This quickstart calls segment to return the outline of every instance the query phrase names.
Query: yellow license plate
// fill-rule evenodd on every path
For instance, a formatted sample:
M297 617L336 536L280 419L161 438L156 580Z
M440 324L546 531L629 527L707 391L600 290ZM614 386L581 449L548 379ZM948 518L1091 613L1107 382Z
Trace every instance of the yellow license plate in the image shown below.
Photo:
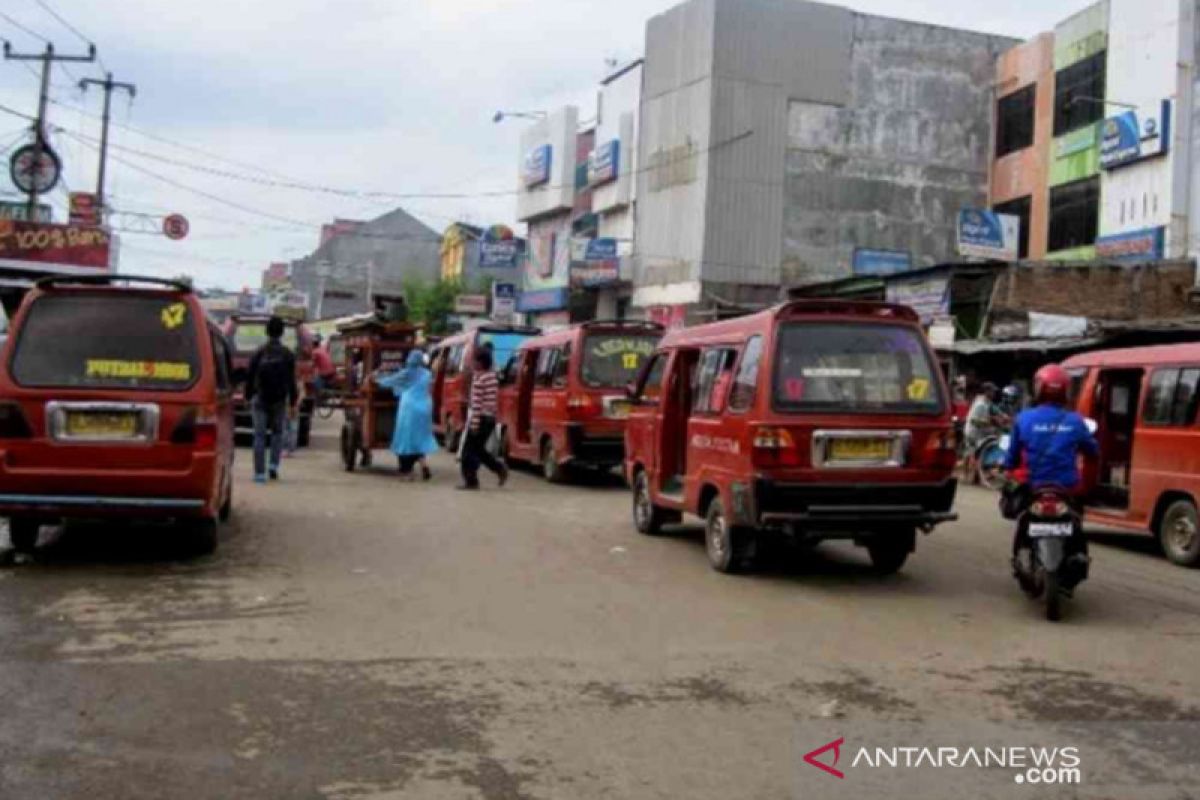
M68 436L83 437L99 437L132 438L137 434L138 418L136 414L117 412L68 412L66 416L66 432Z
M616 419L624 419L628 418L630 411L630 404L626 401L617 401L611 403L609 409L609 417Z
M829 456L831 460L840 461L884 461L891 457L891 441L886 439L858 438L847 438L845 439L831 439L829 446Z

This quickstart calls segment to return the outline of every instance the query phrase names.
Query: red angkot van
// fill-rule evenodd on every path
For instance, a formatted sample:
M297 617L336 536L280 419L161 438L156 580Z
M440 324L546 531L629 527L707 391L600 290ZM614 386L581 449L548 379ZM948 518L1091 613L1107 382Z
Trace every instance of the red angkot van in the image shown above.
M492 346L494 369L500 372L511 359L522 342L541 333L537 327L490 324L447 337L436 344L430 351L430 365L433 375L432 395L435 433L450 451L457 450L466 419L472 366L476 349L486 344Z
M880 302L794 301L747 317L668 332L632 388L630 417L626 429L626 471L633 490L633 518L638 531L651 535L686 512L704 518L706 548L712 567L725 573L750 567L760 535L788 534L803 543L845 538L867 548L877 572L898 571L915 545L915 534L954 518L956 445L948 389L913 310Z
M554 483L565 479L567 467L582 466L609 469L622 463L624 455L624 430L630 407L626 389L655 349L664 329L655 323L632 321L599 321L586 323L526 340L501 375L500 421L504 428L504 448L507 459L539 464L546 479Z
M217 545L217 521L227 519L232 509L234 442L231 349L187 285L148 277L45 278L25 297L3 350L4 369L0 372L0 515L9 517L11 541L19 551L34 548L41 525L74 518L140 518L177 520L198 549L209 552Z
M253 435L253 421L249 403L245 401L245 384L251 359L256 350L268 341L266 330L270 315L243 313L232 314L225 324L225 332L234 349L234 379L239 388L235 397L235 422L238 435ZM297 445L306 448L310 441L312 416L316 398L313 353L314 339L305 324L284 318L285 329L281 341L295 356L297 381L306 391L300 404L297 425Z

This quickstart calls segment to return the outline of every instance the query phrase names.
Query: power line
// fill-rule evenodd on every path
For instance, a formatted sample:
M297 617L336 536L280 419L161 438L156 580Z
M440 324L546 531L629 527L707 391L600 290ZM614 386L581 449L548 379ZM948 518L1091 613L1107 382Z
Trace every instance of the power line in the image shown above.
M86 45L93 45L93 40L86 36L77 28L56 11L44 0L34 0L39 6L68 30L80 39ZM100 66L105 71L109 70L102 60L97 56L97 60Z
M44 43L50 43L49 39L26 26L4 12L0 10L0 19L3 19L11 25L21 31L39 40Z

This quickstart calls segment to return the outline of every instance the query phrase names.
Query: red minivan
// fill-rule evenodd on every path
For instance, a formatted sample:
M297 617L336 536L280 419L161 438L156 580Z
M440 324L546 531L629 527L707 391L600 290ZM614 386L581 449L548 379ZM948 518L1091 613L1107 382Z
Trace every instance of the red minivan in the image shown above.
M634 321L594 321L525 340L501 375L500 418L504 431L503 446L507 459L539 464L546 479L554 483L564 479L569 465L609 469L622 463L624 455L624 432L630 404L625 390L663 336L664 329L655 323Z
M495 324L488 324L474 329L447 337L438 342L430 351L430 363L433 376L432 395L435 433L444 443L448 450L456 452L466 419L472 366L476 350L485 344L492 346L494 367L499 372L509 362L522 342L541 333L540 328Z
M748 316L668 333L630 391L632 408L626 431L626 472L633 491L633 518L638 531L652 535L687 512L704 518L706 549L713 568L727 573L750 567L761 535L768 532L789 535L801 543L844 538L866 547L878 573L898 571L915 545L915 534L954 518L956 446L951 408L944 380L914 311L906 307L880 303L808 300L789 303Z
M234 380L237 387L235 398L235 414L236 432L244 436L253 435L253 422L250 404L245 401L245 385L250 361L256 350L268 341L266 330L270 315L238 312L230 316L226 323L224 330L233 348ZM281 343L294 353L297 379L305 391L299 406L296 436L296 445L306 448L310 443L312 416L316 398L313 353L314 340L306 326L293 320L284 319L285 328Z
M233 439L231 353L224 336L209 319L186 283L128 276L43 278L24 299L4 348L0 386L0 515L9 517L11 543L19 550L34 548L41 525L69 518L124 517L179 520L204 552L216 548L218 520L228 519L232 506Z

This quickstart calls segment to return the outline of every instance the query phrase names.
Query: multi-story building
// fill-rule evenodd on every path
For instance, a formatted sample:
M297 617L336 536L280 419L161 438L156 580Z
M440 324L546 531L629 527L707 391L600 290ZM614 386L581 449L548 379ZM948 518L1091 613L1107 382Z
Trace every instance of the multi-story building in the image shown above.
M440 278L444 281L456 281L467 285L475 276L479 262L479 242L483 234L483 228L463 222L453 222L443 231L440 254L441 258Z
M638 149L634 307L681 307L697 317L777 298L780 285L818 282L878 268L917 267L948 261L955 255L957 210L986 203L995 58L1018 42L1006 38L855 13L849 9L797 0L690 0L648 21Z
M1022 255L1029 258L1071 261L1109 260L1132 261L1196 256L1200 203L1192 201L1200 187L1194 152L1200 119L1195 119L1196 61L1200 40L1195 0L1103 0L1084 9L1041 36L1006 53L998 62L995 150L990 196L993 209L1022 218Z

